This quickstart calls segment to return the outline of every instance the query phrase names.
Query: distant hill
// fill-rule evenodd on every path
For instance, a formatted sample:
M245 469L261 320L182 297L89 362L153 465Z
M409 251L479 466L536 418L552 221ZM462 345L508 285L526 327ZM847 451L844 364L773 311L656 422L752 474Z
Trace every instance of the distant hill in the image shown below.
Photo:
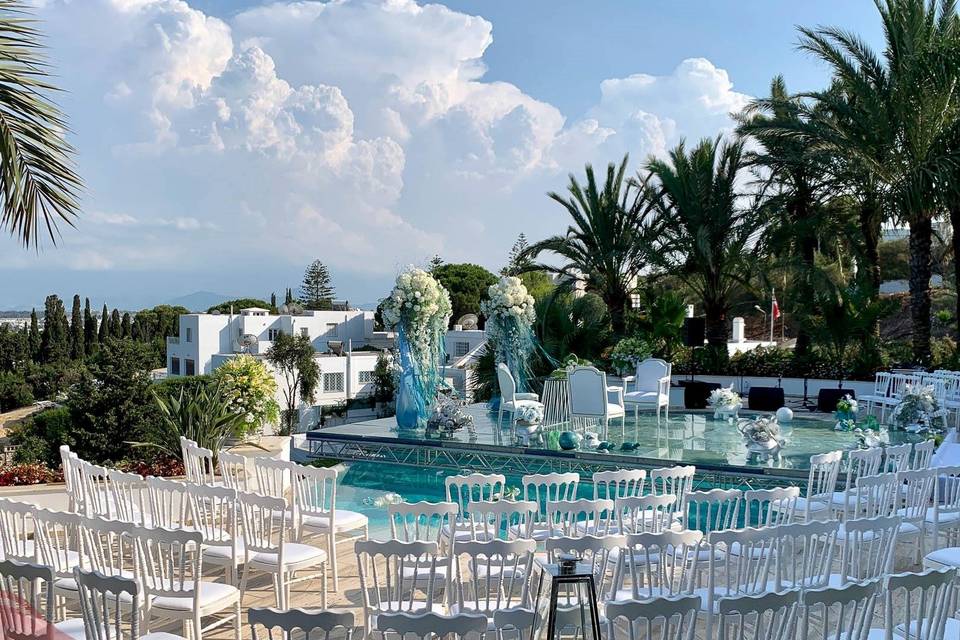
M204 312L209 308L233 298L234 296L225 295L217 293L205 291L200 291L165 301L164 303L173 306L182 306L195 312Z

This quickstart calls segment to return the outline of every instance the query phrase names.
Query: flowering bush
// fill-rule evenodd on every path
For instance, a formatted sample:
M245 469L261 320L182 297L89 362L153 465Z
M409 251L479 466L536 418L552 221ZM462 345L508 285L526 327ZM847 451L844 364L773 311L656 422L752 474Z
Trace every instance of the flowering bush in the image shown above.
M647 341L639 338L626 338L619 341L610 354L611 362L620 372L632 374L635 370L638 364L652 355L652 347Z
M263 362L248 354L242 354L227 361L214 371L214 377L221 382L223 391L233 408L242 415L241 432L234 434L238 437L261 433L264 425L277 423L279 419L279 406L276 401L277 386L274 376Z
M30 464L18 464L0 467L0 486L17 486L43 484L56 481L56 476L45 464L39 463L34 463Z
M932 386L915 387L907 384L900 402L894 409L891 415L894 424L902 428L907 428L916 432L937 434L945 428L945 411L940 408L939 403L933 392Z
M741 404L741 397L732 387L726 388L721 388L712 390L708 401L711 408L716 409L735 408Z
M538 404L523 404L517 408L516 415L516 420L530 424L538 424L542 423L544 415L544 409L542 405Z
M185 475L185 469L182 461L170 456L161 455L149 462L142 460L127 460L123 461L117 465L119 470L131 473L135 473L144 477L150 476L161 477L173 477Z

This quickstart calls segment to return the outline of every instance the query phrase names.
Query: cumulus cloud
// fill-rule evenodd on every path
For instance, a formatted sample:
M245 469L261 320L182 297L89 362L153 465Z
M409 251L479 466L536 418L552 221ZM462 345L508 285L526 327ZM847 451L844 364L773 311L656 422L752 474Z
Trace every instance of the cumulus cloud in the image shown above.
M567 220L542 194L564 188L566 172L580 172L584 163L604 164L630 152L636 162L665 151L681 137L712 136L731 127L729 115L749 99L736 91L726 72L704 59L684 60L667 76L635 75L602 81L599 102L581 118L570 122L556 107L525 94L521 86L484 80L483 55L493 41L492 24L482 18L411 0L352 0L269 2L226 19L209 16L182 0L43 0L40 11L50 32L51 54L69 92L64 100L80 152L80 168L89 186L79 230L67 232L63 244L75 250L70 258L49 251L47 259L70 269L171 269L236 271L236 263L252 253L282 265L297 265L318 256L337 270L389 275L402 264L440 253L448 260L472 260L495 268L520 230L532 238L556 232ZM16 269L25 263L9 259L0 265Z

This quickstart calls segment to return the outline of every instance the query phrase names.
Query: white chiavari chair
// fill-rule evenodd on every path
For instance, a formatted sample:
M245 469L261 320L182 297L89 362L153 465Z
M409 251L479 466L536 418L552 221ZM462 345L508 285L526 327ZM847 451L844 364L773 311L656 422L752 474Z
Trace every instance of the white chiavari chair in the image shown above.
M577 500L549 502L547 506L548 521L554 536L572 537L580 535L592 535L603 536L609 533L610 525L615 522L615 502L610 500L575 499Z
M882 448L869 448L871 449L855 450L849 451L847 455L847 466L843 491L834 491L832 498L831 507L835 517L846 517L849 512L856 513L858 507L853 494L857 492L857 480L862 477L878 475L883 456Z
M911 469L911 455L913 448L913 444L907 443L899 445L889 446L883 449L883 462L880 469L880 473L894 473Z
M713 531L727 530L737 527L740 505L743 493L738 489L721 489L717 488L704 491L691 491L686 495L687 510L685 523L688 529L696 529L708 534Z
M562 554L572 554L583 559L579 563L581 571L586 566L593 574L597 598L601 602L607 602L615 599L617 588L618 562L610 560L612 554L622 554L627 544L627 537L621 535L589 536L573 537L552 537L545 541L545 550L549 562L558 563ZM564 606L572 606L579 603L573 588L565 590L558 601ZM606 623L601 620L601 625Z
M913 540L915 547L915 561L919 563L925 552L926 533L925 524L927 513L934 495L939 470L933 469L920 469L922 470L904 471L896 474L903 506L896 510L896 514L901 516L903 520L898 535L898 542Z
M69 506L68 509L73 512L84 513L86 509L82 503L82 495L81 488L79 484L77 463L78 457L70 449L68 445L61 445L59 448L66 492L68 497Z
M239 493L239 499L243 534L244 562L240 590L242 599L251 571L259 571L272 574L275 578L276 605L282 609L288 608L291 584L317 577L322 578L321 606L325 608L327 599L327 568L328 556L324 549L288 540L295 536L295 526L285 499L249 493ZM310 569L319 569L319 573L313 573L299 577L294 574Z
M630 534L626 535L626 545L623 551L618 550L610 554L624 558L615 577L614 601L633 600L647 600L652 598L675 597L693 594L696 581L696 563L692 561L700 552L704 537L702 532L693 530L675 531L665 531Z
M114 520L108 520L98 517L87 518L81 517L78 527L83 553L89 568L103 575L134 579L136 575L135 567L136 559L135 532L140 530L132 524Z
M892 570L895 547L902 520L900 516L864 518L844 522L840 530L843 540L839 572L831 575L830 582L831 586L840 586L853 582L859 582L881 578Z
M218 455L218 465L223 485L241 492L256 492L255 477L252 468L248 465L249 457L221 450Z
M607 603L605 612L608 620L607 635L608 640L692 640L696 637L699 600L696 596L681 596L677 597L661 597L643 601L635 600L618 601ZM626 628L623 633L618 625L622 619Z
M187 481L191 483L213 485L219 484L215 476L216 468L214 461L214 452L207 448L201 447L195 441L186 440L182 445L184 456L184 464Z
M593 495L594 499L609 499L614 500L625 497L635 497L643 495L647 472L642 469L616 469L595 472L592 476L594 491Z
M233 585L237 584L238 568L243 565L244 547L239 525L238 502L238 491L222 485L192 484L186 489L190 507L190 521L193 529L199 531L202 537L202 561L207 564L223 568L226 583Z
M884 587L884 627L872 629L869 638L890 640L894 638L913 640L942 640L946 638L957 638L960 633L960 622L950 623L949 617L957 573L956 569L944 570L929 570L919 573L902 573L889 576ZM948 622L951 628L947 629Z
M804 591L801 596L800 638L815 640L868 640L877 598L878 581L869 581L861 584L851 584L841 587L830 587Z
M934 440L926 440L926 441L914 444L912 466L913 469L923 469L930 468L933 454L936 447Z
M255 457L253 464L257 481L256 493L265 496L284 499L288 499L288 491L292 485L292 474L295 464L289 461L268 457ZM289 508L294 509L292 502Z
M776 593L770 593L724 598L718 602L718 640L794 640L799 620L799 590Z
M110 469L108 473L113 505L116 519L134 524L138 526L151 526L150 513L147 505L148 497L148 489L146 480L138 474L122 472Z
M875 407L879 405L884 412L885 404L889 397L891 373L887 372L876 372L875 377L874 386L872 392L868 394L860 396L859 401L865 404L866 414L871 414ZM883 420L883 412L881 415L881 423Z
M350 610L317 610L291 609L284 611L268 608L251 607L248 611L248 623L251 629L251 640L296 640L301 637L305 640L352 640L355 624L355 614Z
M33 540L29 538L33 530L34 505L5 498L0 498L0 550L4 559L15 560L22 562L34 562L37 558L37 550Z
M294 509L298 519L298 525L301 539L307 534L317 534L325 538L326 548L332 571L334 591L339 591L339 576L337 546L338 537L347 534L351 538L367 539L369 530L368 516L355 511L337 507L337 493L338 471L333 468L321 468L296 464L291 467Z
M453 613L472 613L484 615L488 620L488 630L495 630L494 617L497 611L525 610L532 619L533 613L529 588L537 542L532 539L501 540L492 539L485 541L466 541L456 543L454 550L454 591L451 609Z
M444 527L449 527L455 520L459 511L458 506L451 502L433 502L422 501L414 503L404 503L389 504L387 508L391 531L391 538L402 542L425 541L442 544Z
M79 568L74 568L74 579L78 586L81 613L87 640L176 640L186 640L182 637L168 632L140 633L142 592L136 579L115 576L108 576L95 571L85 571Z
M927 510L924 523L925 530L931 537L931 548L938 551L947 549L957 544L960 532L960 466L937 467L937 479L934 485L934 495L933 504ZM960 550L958 550L956 566L960 566ZM941 533L945 538L943 546L940 539Z
M500 539L534 539L532 533L538 510L537 504L531 501L514 501L503 500L495 502L480 501L471 502L468 525L472 534L471 541L482 541Z
M77 600L77 587L73 574L73 568L82 564L79 539L79 527L81 516L73 513L54 511L38 507L34 513L34 538L39 561L53 570L54 574L53 589L61 614L65 613L64 600Z
M8 560L0 561L0 635L9 640L49 640L55 637L66 637L72 640L86 640L82 618L69 619L53 624L54 598L52 585L54 580L52 569L44 565Z
M805 521L827 519L831 517L831 508L843 454L841 450L810 456L809 465L808 480L805 493L802 497L798 498L795 505L795 518Z
M800 499L800 487L775 487L768 489L747 490L743 492L744 504L744 525L757 527L774 526L793 523L798 511L797 504Z
M79 459L76 464L78 470L77 479L83 497L81 501L85 510L85 515L90 516L96 515L108 518L116 518L117 516L114 504L108 469L102 466L94 465Z
M778 574L776 589L793 588L811 589L829 586L832 575L839 523L835 521L811 521L775 526L779 538L777 550Z
M448 476L444 481L446 502L456 503L458 507L458 515L452 526L443 531L445 541L464 540L472 539L468 526L469 505L471 501L494 501L502 499L507 480L503 474L485 474L476 473L471 474Z
M643 496L618 498L615 502L615 509L618 525L616 531L627 535L637 533L651 532L656 533L673 528L680 528L674 518L676 512L674 508L677 498L673 495L659 495L650 494Z
M524 475L521 479L523 501L531 501L537 504L538 508L535 521L532 528L534 540L542 540L553 534L547 515L547 506L550 502L575 500L577 495L580 478L579 473L548 473L544 474L532 474Z
M484 615L465 613L450 615L441 615L433 612L417 613L398 612L378 615L376 629L383 638L395 634L402 640L478 640L487 629L487 619Z
M692 490L696 471L695 466L688 465L654 469L650 471L649 475L651 492L657 495L672 495L676 497L675 507L677 520L686 528L686 494Z
M149 512L149 521L151 526L171 529L190 528L187 518L189 507L188 487L186 483L170 479L149 476L146 478Z

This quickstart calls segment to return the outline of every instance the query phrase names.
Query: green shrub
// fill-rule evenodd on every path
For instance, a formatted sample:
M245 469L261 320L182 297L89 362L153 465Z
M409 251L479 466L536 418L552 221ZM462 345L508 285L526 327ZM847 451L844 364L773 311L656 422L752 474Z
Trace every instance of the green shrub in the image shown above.
M15 460L21 463L43 463L54 469L61 465L59 447L64 444L76 448L70 410L66 407L55 407L36 414L10 431L11 442L18 447Z
M0 372L0 412L8 411L30 405L34 402L34 396L30 387L21 374L9 372Z

